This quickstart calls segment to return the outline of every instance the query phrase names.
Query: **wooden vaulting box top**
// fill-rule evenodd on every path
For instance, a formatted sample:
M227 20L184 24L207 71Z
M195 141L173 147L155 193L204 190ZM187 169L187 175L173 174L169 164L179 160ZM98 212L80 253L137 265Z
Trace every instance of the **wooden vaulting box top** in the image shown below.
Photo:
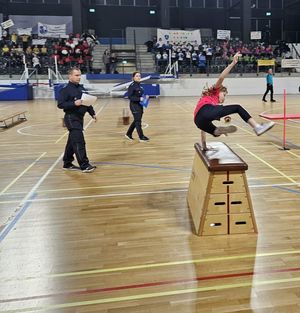
M201 148L200 144L196 143L194 146L198 154L210 172L219 171L244 171L248 169L248 165L233 151L225 143L219 142L211 142L207 144L215 150L203 151Z

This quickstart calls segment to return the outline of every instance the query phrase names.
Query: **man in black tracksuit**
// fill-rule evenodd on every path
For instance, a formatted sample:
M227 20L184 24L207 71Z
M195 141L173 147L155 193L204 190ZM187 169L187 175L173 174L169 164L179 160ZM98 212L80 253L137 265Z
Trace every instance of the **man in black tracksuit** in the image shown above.
M86 152L85 143L83 132L84 115L87 111L93 118L96 122L96 115L92 106L85 106L81 99L82 93L84 90L83 86L79 84L81 76L81 71L77 68L71 68L69 71L69 82L60 92L58 99L58 108L63 109L65 113L64 120L66 126L69 132L69 135L64 154L63 159L64 164L63 168L66 170L80 170L86 173L95 171L96 166L92 166L89 162ZM80 168L72 164L74 157L73 158L74 152Z
M133 115L134 119L134 120L127 131L126 135L125 136L128 140L132 141L134 140L132 136L132 134L135 128L138 134L140 142L145 142L149 141L149 138L144 135L143 132L141 124L142 120L143 111L143 107L140 103L140 101L143 101L145 96L144 95L144 91L140 84L141 78L141 74L138 72L134 72L132 75L133 81L130 85L128 89L128 97L130 101L130 109Z

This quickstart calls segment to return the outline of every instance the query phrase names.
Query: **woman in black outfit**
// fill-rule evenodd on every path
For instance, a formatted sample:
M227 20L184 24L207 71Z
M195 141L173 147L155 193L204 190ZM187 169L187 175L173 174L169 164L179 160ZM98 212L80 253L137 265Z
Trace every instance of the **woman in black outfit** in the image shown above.
M134 72L132 75L133 82L130 85L128 89L128 97L130 101L130 109L133 115L134 119L134 120L127 131L126 135L124 136L130 141L134 140L132 136L132 134L135 128L138 134L140 142L145 142L150 141L148 137L144 136L141 124L142 120L143 110L143 106L139 102L144 100L144 97L148 98L150 96L144 96L144 91L142 87L140 86L141 76L140 72Z

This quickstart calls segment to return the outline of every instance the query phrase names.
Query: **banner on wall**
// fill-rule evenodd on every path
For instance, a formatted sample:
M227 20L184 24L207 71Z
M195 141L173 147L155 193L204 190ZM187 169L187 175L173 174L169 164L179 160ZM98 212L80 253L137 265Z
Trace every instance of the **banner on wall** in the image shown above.
M231 31L229 30L217 30L217 39L222 40L227 40L231 38Z
M32 39L32 45L45 45L46 44L46 40L48 39Z
M163 44L167 44L167 42L172 43L178 42L195 43L196 40L198 45L201 44L201 37L200 30L187 31L183 30L170 30L157 28L157 41L162 43Z
M20 35L26 35L31 36L32 32L32 28L17 28L17 34Z
M43 37L49 37L56 38L65 37L66 35L66 24L54 25L46 24L38 22L38 36Z
M275 59L272 59L268 60L257 60L257 65L260 66L275 66Z
M284 68L300 68L300 59L282 59L281 63L281 67Z
M262 37L261 32L262 31L251 31L250 34L250 39L253 40L261 40Z
M5 20L7 21L1 23L2 28L5 29L6 29L13 26L14 24L14 23L10 18L9 20Z

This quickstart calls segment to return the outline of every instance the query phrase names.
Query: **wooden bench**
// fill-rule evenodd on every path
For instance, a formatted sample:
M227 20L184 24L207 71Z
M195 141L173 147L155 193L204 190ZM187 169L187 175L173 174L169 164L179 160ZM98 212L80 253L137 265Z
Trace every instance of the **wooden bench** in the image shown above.
M257 228L254 216L253 209L245 172L248 168L247 164L225 144L221 142L208 143L215 150L203 151L198 143L195 144L195 154L192 172L189 187L187 199L188 204L197 235L237 234L238 233L257 233Z
M19 111L21 112L16 112L6 116L0 117L0 123L2 123L2 125L0 125L1 128L7 128L17 124L23 121L25 121L27 120L26 115L25 115L27 111Z

